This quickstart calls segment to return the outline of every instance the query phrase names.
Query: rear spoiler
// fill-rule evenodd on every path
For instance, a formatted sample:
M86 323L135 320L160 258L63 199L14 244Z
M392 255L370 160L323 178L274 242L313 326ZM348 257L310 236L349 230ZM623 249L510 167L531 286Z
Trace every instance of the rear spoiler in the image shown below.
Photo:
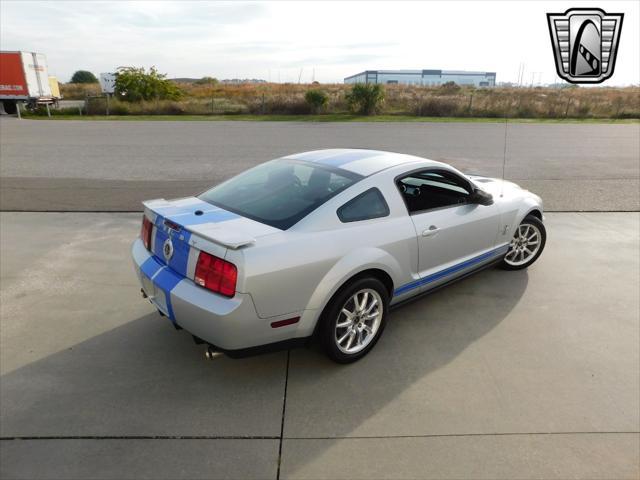
M221 245L235 250L252 244L257 240L255 238L242 232L233 231L229 231L222 228L199 228L197 225L186 228L190 231L205 239Z
M236 228L232 230L226 228L222 225L200 224L194 225L180 225L180 228L191 232L204 239L231 249L238 249L253 244L256 240L254 236ZM177 202L173 201L170 202L164 199L155 199L142 202L144 207L152 214L157 215L155 209L163 207L175 207Z

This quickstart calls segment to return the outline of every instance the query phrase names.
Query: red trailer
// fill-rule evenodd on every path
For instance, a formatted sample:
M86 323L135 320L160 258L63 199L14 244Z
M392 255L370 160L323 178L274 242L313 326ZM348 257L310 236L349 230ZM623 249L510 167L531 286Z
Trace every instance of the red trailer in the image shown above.
M59 97L56 81L52 93L52 87L48 73L46 58L43 54L31 52L17 52L1 51L0 56L0 100L5 113L15 113L17 102L25 102L28 108L34 108L38 105L56 104Z

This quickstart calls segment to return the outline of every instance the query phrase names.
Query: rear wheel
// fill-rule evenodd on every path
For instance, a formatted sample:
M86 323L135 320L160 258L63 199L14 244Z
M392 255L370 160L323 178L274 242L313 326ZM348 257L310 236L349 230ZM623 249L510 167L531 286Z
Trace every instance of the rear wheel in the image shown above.
M322 341L329 357L339 363L349 363L360 359L372 349L384 330L388 310L389 294L385 286L377 278L361 278L349 284L336 294L323 313L321 333Z
M529 215L522 222L516 230L509 245L509 249L502 262L499 267L508 270L518 270L526 268L535 262L542 252L546 242L546 230L542 221L536 217Z

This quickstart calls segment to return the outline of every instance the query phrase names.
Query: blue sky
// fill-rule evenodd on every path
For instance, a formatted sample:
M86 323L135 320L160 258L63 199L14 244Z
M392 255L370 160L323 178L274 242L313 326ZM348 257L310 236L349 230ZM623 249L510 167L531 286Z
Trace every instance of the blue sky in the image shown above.
M171 77L259 78L278 82L309 82L313 79L323 82L341 82L344 77L366 69L433 68L496 71L498 81L516 81L520 62L525 64L525 82L546 83L557 81L546 21L546 12L561 12L572 7L600 7L609 12L625 12L625 17L615 74L605 85L640 84L640 1L520 2L515 1L479 2L450 1L406 2L305 2L118 1L104 2L82 1L27 1L1 0L0 5L0 49L42 52L47 56L50 72L66 82L76 69L87 69L96 73L113 71L118 66L156 66Z

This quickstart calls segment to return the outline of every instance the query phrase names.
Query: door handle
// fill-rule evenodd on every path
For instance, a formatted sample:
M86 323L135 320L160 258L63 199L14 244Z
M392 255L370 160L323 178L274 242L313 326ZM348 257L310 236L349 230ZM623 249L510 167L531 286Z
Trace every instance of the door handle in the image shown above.
M439 228L434 225L431 225L430 227L422 232L422 236L424 237L428 237L436 235L440 230Z

